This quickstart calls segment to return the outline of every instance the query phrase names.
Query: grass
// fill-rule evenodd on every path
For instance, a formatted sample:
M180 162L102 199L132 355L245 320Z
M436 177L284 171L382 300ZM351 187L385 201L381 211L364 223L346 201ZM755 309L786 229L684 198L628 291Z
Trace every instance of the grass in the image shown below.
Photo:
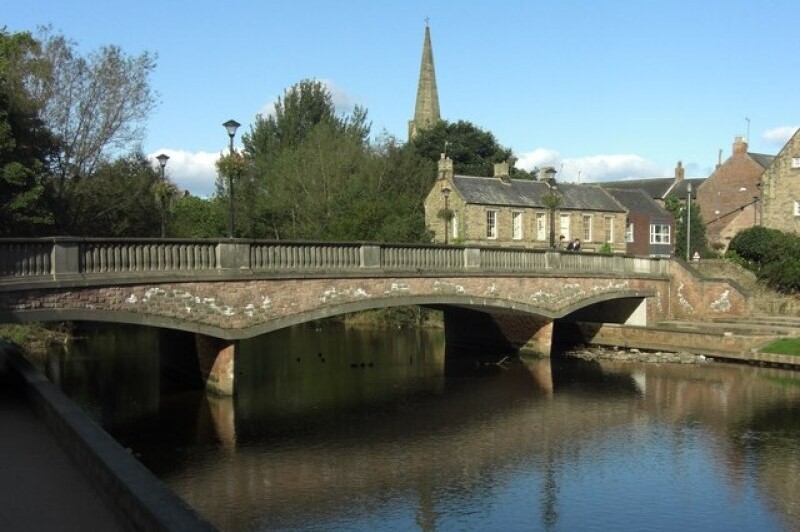
M800 338L784 338L771 343L761 349L761 352L788 355L800 356Z

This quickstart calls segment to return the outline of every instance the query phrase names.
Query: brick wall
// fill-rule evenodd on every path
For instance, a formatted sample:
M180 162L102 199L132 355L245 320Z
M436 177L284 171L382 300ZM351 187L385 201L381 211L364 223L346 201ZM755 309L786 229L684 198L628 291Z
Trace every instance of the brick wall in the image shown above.
M738 209L752 202L754 196L759 196L758 184L764 169L747 154L747 142L738 139L734 144L732 155L713 172L698 188L696 198L703 219L707 227L709 243L718 242L728 245L724 237L753 225L752 209L749 217L738 218L735 214ZM727 227L736 221L735 226ZM724 216L731 212L735 215Z

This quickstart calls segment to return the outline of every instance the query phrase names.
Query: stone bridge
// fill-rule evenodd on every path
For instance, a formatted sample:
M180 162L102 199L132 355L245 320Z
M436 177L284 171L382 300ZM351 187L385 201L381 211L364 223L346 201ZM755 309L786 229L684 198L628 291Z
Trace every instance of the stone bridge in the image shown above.
M743 315L747 309L746 297L728 282L697 279L680 262L662 259L510 248L394 244L217 240L91 239L0 239L0 321L97 321L131 323L197 332L198 351L205 364L211 390L231 393L235 341L296 324L355 311L407 305L419 305L444 309L447 345L478 348L501 337L510 347L550 354L553 320L625 323L643 326L663 318Z

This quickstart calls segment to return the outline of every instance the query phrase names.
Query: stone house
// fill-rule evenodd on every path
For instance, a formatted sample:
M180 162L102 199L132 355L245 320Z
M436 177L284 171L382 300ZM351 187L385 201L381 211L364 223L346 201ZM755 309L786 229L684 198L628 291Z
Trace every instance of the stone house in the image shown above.
M653 199L642 189L629 190L610 188L605 188L628 212L625 234L626 248L626 253L634 255L656 257L671 257L674 251L675 222L673 215Z
M558 236L563 235L566 241L581 238L583 251L597 251L607 243L615 254L627 251L624 236L628 211L607 192L598 186L585 184L557 184L552 177L534 181L510 179L508 163L496 164L494 177L481 177L454 175L452 161L443 155L439 162L437 179L424 201L426 225L433 233L435 242L475 245L532 248L549 248L551 231L558 243ZM558 205L553 209L548 208L548 197L558 197Z
M760 219L762 224L767 227L800 234L800 128L798 128L761 176L761 189L762 195Z
M772 163L774 156L763 154L748 152L748 143L741 137L736 137L733 144L731 156L723 162L718 163L714 171L697 189L696 200L707 229L707 238L710 245L722 250L726 249L732 237L741 230L756 225L759 217L758 204L761 193L759 189L761 177L767 167Z

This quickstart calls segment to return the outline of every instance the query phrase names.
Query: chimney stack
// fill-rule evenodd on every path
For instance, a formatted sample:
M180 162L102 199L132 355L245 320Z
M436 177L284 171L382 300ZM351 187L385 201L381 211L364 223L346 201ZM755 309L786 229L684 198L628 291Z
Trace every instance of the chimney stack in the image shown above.
M438 180L452 179L454 174L453 173L453 161L442 152L439 162L438 160Z
M503 162L499 163L494 163L494 177L498 178L505 183L510 183L510 177L509 166L508 162Z
M683 166L681 161L678 161L676 167L675 166L674 177L676 182L679 182L683 180L685 174Z
M734 141L733 146L732 152L734 155L741 154L747 154L748 144L743 137L737 136Z

